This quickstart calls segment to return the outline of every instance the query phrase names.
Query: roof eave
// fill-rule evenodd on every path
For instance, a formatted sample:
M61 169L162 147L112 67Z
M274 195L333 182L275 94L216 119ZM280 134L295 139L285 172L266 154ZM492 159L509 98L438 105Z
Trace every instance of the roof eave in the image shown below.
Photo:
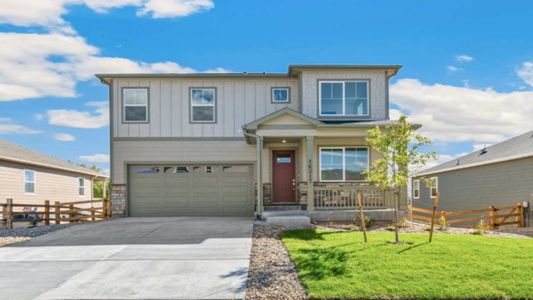
M29 161L25 160L2 156L0 160L29 165L34 166L42 167L51 169L64 171L72 173L87 175L92 176L96 178L109 178L109 176L89 171L85 172L86 171L79 170L63 167L46 164L42 163Z

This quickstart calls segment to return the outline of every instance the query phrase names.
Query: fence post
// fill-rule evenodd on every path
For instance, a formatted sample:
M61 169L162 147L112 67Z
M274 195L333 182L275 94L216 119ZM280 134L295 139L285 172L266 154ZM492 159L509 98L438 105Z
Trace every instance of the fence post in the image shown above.
M492 231L494 229L495 225L495 213L496 209L493 205L489 206L490 211L489 212L489 225Z
M49 225L50 223L50 205L49 200L45 200L45 208L44 217L45 225Z
M429 243L431 243L434 229L435 218L436 212L438 206L440 194L441 193L437 192L436 195L434 202L434 206L433 207L431 223L429 239Z
M6 211L7 209L6 224L8 229L12 229L13 227L13 199L9 198L10 199L6 199Z
M102 216L103 214L102 218L103 220L107 219L108 214L107 205L107 199L104 198L102 201Z
M73 213L74 208L74 204L69 204L69 219L70 219L69 223L73 223L73 219L75 216L74 211Z
M55 218L55 224L60 224L60 203L59 201L55 201L55 212L54 210Z
M363 198L362 191L358 191L357 196L358 200L358 204L360 212L360 222L364 237L364 241L365 243L367 242L366 227L364 216L363 207Z
M95 215L95 209L93 206L91 209L91 221L95 221L96 220Z
M524 209L522 205L522 203L518 203L518 218L517 216L518 226L516 227L524 227Z

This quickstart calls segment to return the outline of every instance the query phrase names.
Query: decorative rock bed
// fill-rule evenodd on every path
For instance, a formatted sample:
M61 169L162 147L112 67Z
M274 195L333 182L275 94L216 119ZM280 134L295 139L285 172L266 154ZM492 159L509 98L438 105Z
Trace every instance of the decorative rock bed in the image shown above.
M43 226L29 227L19 227L11 229L0 229L0 247L6 245L25 241L30 239L34 237L40 236L48 233L62 229L75 225L76 223L70 224L63 224Z
M284 228L280 226L274 226L254 225L254 229L252 246L250 267L248 281L248 288L246 294L246 299L307 299L306 293L298 278L298 274L294 265L290 259L288 253L279 237Z

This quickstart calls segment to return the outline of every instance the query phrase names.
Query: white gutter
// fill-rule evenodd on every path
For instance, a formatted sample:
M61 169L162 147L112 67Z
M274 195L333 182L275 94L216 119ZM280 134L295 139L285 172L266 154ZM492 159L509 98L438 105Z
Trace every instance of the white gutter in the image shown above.
M103 174L88 172L86 172L79 170L63 167L56 166L47 164L30 161L2 156L0 156L0 160L30 165L35 166L43 167L53 169L65 171L73 173L88 175L95 177L105 178L109 178L109 176Z
M451 167L443 169L433 171L425 172L423 171L419 173L415 174L414 178L415 177L430 175L447 172L464 169L491 164L508 161L524 158L531 157L533 157L533 152L529 153L506 157L504 158L489 160L481 162L464 165L460 165L455 167Z

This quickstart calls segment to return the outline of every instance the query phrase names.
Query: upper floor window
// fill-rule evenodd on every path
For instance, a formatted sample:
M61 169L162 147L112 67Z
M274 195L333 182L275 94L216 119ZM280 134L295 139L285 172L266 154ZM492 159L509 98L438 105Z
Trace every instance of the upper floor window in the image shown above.
M415 199L419 199L420 195L420 180L416 179L417 180L413 180L413 189L412 187L413 197Z
M272 103L289 103L290 101L290 88L288 87L275 87L273 88L272 89Z
M148 122L148 88L131 88L127 87L122 89L123 107L123 121L126 122L137 123Z
M85 179L80 177L81 178L78 178L79 187L78 192L79 192L79 196L84 196L85 194Z
M435 198L438 192L438 179L437 177L433 177L429 179L430 183L430 194L431 198Z
M348 81L319 81L319 112L320 116L368 116L369 112L369 82L365 80L352 80Z
M24 178L24 193L31 193L31 194L35 193L35 171L31 170L24 170L23 174Z
M364 147L320 147L319 167L320 181L360 181L365 180L363 172L369 167L369 153L368 148Z
M193 123L216 123L216 93L215 88L191 88L190 91L190 121Z

